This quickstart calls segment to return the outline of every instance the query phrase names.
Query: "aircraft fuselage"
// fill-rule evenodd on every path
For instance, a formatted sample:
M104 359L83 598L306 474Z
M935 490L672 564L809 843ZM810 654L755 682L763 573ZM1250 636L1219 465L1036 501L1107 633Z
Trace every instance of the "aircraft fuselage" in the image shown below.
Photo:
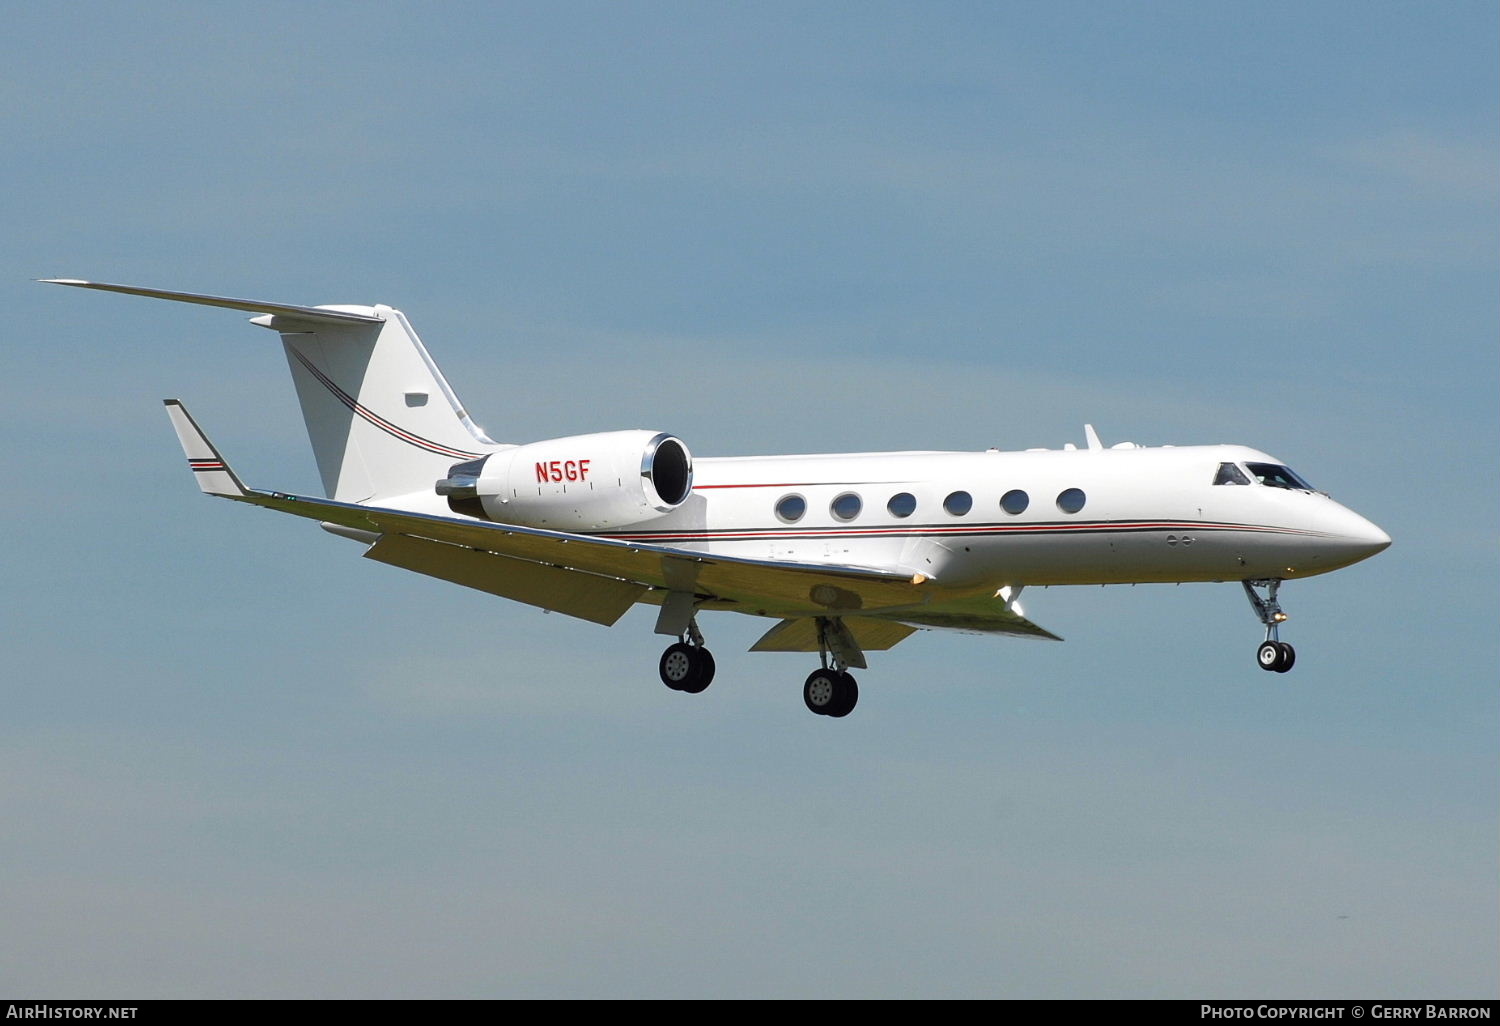
M1377 526L1318 491L1264 484L1246 472L1247 484L1214 483L1220 466L1283 465L1276 458L1242 445L971 452L913 452L695 459L693 496L679 508L638 528L607 532L610 536L740 557L900 569L946 587L1182 582L1305 577L1336 570L1382 550L1390 540Z

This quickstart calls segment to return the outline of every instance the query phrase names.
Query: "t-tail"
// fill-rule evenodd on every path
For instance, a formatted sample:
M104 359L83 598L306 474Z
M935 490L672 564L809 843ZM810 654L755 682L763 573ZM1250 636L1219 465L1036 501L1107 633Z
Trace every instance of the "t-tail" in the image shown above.
M385 305L307 307L64 279L47 279L53 283L250 312L254 324L277 331L281 337L326 496L341 501L401 506L400 496L432 496L435 481L446 476L452 464L475 459L501 448L472 421L404 315Z

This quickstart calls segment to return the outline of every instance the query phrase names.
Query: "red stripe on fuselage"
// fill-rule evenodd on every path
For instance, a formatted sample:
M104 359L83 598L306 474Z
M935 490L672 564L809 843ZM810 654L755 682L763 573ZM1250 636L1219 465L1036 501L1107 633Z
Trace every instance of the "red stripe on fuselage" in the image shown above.
M1050 533L1123 533L1162 530L1233 531L1305 535L1312 535L1318 532L1259 525L1189 522L1122 521L1117 522L1094 521L1073 524L1053 523L1026 525L929 525L865 529L809 528L730 529L713 531L655 532L604 535L625 541L664 542L771 539L862 538L917 536L996 536Z

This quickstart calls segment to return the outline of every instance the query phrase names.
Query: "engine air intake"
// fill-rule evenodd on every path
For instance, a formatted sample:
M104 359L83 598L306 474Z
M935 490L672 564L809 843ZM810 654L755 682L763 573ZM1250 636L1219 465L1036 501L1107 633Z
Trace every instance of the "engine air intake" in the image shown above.
M652 485L657 495L666 506L674 508L682 503L690 493L692 476L691 458L684 444L673 436L663 433L654 438L643 458L641 473Z

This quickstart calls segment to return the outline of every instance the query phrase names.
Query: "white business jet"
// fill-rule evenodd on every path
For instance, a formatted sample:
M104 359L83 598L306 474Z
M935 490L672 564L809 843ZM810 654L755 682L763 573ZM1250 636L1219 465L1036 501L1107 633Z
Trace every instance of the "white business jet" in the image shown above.
M1243 446L1103 446L1091 426L1084 449L965 452L902 452L695 459L682 439L655 430L623 430L516 444L495 443L471 419L401 312L386 306L298 306L53 278L53 283L250 312L251 323L280 332L327 498L247 489L179 401L164 401L191 468L204 493L297 515L364 545L367 558L596 623L612 625L637 601L660 606L655 631L676 639L660 657L660 677L670 689L698 694L712 682L715 665L696 620L702 610L728 610L777 620L751 650L817 652L820 666L803 683L804 704L817 715L845 717L859 698L851 668L866 668L866 652L889 649L918 630L934 628L1060 640L1025 617L1016 599L1026 586L1239 581L1265 630L1256 658L1262 669L1286 672L1295 650L1279 638L1281 583L1342 568L1386 549L1391 539L1379 527L1318 491L1273 456Z

